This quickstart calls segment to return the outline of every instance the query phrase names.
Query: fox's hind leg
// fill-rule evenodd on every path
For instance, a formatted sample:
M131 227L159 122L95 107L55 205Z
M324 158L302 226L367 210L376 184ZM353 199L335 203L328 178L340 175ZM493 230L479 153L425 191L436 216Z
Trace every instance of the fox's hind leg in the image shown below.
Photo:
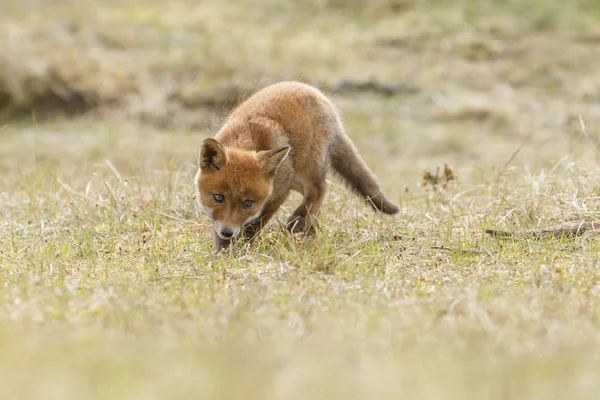
M324 199L326 191L326 187L325 174L314 179L307 185L305 185L303 202L301 204L288 218L286 226L289 231L295 233L300 232L313 233L317 222L316 217L320 209Z

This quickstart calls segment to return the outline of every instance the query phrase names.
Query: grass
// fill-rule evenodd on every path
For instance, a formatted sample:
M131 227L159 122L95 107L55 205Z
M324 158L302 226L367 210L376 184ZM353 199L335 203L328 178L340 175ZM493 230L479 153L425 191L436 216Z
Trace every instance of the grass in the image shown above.
M139 2L134 0L79 3L34 1L8 2L0 29L0 235L0 398L146 399L161 398L272 399L388 398L595 399L598 392L600 314L598 237L501 240L484 234L489 227L518 232L575 219L598 220L600 170L597 95L598 6L592 1L557 2L545 1L359 1L241 2ZM292 198L257 244L236 247L229 256L214 256L209 223L195 208L193 182L198 145L239 97L270 81L294 78L316 83L330 93L342 111L347 130L403 213L396 219L375 215L334 180L321 216L323 231L317 239L291 238L281 225L300 198ZM446 189L421 185L424 170L450 165L457 179ZM237 22L223 34L226 21Z

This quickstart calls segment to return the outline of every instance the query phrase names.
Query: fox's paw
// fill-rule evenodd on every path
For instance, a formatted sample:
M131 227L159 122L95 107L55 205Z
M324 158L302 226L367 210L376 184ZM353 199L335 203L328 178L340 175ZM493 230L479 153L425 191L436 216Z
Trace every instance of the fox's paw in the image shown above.
M293 233L305 232L307 228L307 219L304 217L295 215L291 215L288 219L286 225L287 230Z
M287 230L293 233L300 233L302 232L307 234L311 234L315 232L314 221L311 221L311 217L304 217L296 215L291 215L288 219L286 226Z

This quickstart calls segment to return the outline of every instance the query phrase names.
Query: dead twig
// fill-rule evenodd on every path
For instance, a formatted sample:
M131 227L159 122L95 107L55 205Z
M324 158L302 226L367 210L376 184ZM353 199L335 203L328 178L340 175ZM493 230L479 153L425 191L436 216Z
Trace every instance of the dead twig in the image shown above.
M551 238L571 238L580 236L587 232L591 232L594 234L600 234L600 222L578 220L567 222L544 229L526 231L524 232L514 232L491 229L487 229L485 233L498 238L513 238L521 236L521 237L537 239L537 240Z

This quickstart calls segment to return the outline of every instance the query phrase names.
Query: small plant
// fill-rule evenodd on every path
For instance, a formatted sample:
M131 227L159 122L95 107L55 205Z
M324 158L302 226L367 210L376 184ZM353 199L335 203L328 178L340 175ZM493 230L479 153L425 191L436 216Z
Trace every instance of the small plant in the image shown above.
M440 174L440 167L437 168L435 174L431 174L430 170L425 170L422 179L422 187L425 188L429 186L434 188L434 190L440 188L447 190L450 184L456 180L455 175L452 169L446 163L444 166L443 174Z

